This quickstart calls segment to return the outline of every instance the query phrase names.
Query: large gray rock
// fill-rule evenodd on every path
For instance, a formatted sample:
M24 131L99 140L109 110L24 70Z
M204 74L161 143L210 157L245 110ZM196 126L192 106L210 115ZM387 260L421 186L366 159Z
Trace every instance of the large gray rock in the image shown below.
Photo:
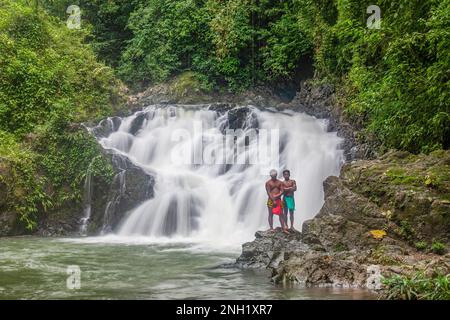
M275 268L292 253L300 251L307 251L309 246L301 242L301 234L298 232L291 233L289 236L283 233L277 228L275 232L265 231L259 231L255 233L256 241L245 243L242 247L242 253L236 262L236 266L244 268L264 268L268 266Z
M103 232L113 231L128 212L132 209L138 206L144 201L152 198L154 194L155 174L145 171L131 162L127 157L112 153L112 163L117 173L114 178L109 190L106 204L104 211L93 215L93 226L89 228L93 232L100 230Z
M360 195L354 193L343 185L342 181L337 177L329 177L324 181L325 203L315 219L307 221L303 224L302 232L306 242L310 242L319 243L328 250L333 250L337 245L347 249L362 248L372 245L377 244L377 241L368 235L368 231L372 229L382 229L386 221L379 208Z
M336 253L332 254L324 252L312 251L298 253L279 265L279 267L273 270L273 280L277 282L294 281L305 286L334 287L363 287L366 285L367 273L367 264L362 264L355 260L355 256L348 252Z
M236 261L235 266L240 268L249 269L267 269L271 270L272 281L277 282L293 281L306 286L328 286L351 287L364 287L367 276L366 274L367 264L362 263L356 259L361 256L361 252L353 251L338 252L328 251L319 243L306 243L303 238L304 234L297 232L292 232L289 236L277 229L275 232L259 231L255 234L256 239L243 245L241 256Z

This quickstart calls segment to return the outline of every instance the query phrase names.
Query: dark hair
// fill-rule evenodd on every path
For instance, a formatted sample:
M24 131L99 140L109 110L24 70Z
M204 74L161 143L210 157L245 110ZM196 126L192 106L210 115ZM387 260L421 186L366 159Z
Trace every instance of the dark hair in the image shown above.
M286 169L286 170L283 171L283 176L286 172L287 173L290 175L290 171Z

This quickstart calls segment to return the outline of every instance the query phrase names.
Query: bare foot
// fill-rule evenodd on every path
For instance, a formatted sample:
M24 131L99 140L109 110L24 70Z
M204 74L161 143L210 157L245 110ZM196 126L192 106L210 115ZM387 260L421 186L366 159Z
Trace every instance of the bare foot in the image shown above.
M275 232L276 231L272 228L268 229L270 230L266 230L271 233Z
M282 229L285 234L290 234L287 228L286 229Z

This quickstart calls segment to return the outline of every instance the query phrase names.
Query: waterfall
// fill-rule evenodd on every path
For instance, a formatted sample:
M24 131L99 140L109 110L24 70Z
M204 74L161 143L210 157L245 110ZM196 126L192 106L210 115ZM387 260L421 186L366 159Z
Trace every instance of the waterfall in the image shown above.
M103 219L103 226L101 234L105 234L109 232L111 223L110 224L111 217L114 213L116 209L116 204L120 198L124 194L126 187L125 175L126 171L122 170L114 176L113 181L114 186L117 182L120 188L114 192L110 192L109 200L107 203Z
M83 212L84 214L82 219L81 217L80 225L80 229L79 231L81 235L86 235L87 233L87 227L91 216L92 196L92 182L91 167L92 161L91 163L88 167L85 179L84 188L84 192L83 201L84 207Z
M251 239L256 231L267 227L267 196L264 186L274 162L264 158L276 145L277 165L280 180L282 169L291 170L291 178L297 180L295 227L299 230L303 222L317 214L323 204L323 182L329 175L338 175L343 161L343 152L338 147L342 141L335 133L327 132L327 122L303 114L290 111L260 110L250 106L233 108L225 110L195 106L164 106L154 105L121 120L116 129L99 140L103 147L126 156L134 163L145 170L156 172L155 195L132 210L124 217L115 232L117 236L126 237L176 238L191 239L212 243L240 243ZM227 134L230 129L241 129L240 133L229 139ZM263 138L264 134L270 138Z

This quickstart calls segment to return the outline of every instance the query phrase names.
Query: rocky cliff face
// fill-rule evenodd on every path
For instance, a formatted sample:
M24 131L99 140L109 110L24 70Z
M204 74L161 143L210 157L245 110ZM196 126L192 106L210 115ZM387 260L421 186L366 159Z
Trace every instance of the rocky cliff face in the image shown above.
M185 72L166 83L158 84L150 87L145 91L129 97L128 105L128 109L134 111L140 110L144 107L153 104L202 104L221 103L247 105L253 105L257 107L275 107L281 103L290 101L296 92L286 94L286 90L277 90L267 86L257 86L239 93L229 92L226 90L209 90L205 91L200 83L191 72Z
M252 242L244 244L241 256L236 260L236 265L243 268L270 268L273 281L293 281L307 285L324 286L366 287L371 268L378 268L383 276L395 274L407 275L417 271L450 273L450 254L440 256L433 253L432 243L441 242L448 250L450 226L450 210L448 177L450 160L450 151L443 151L428 155L415 156L402 152L391 152L379 159L359 161L345 165L339 177L330 177L324 182L325 198L324 205L316 217L304 223L301 232L292 232L288 236L279 231L274 233L260 231L256 233L256 239ZM418 243L425 244L418 247Z

